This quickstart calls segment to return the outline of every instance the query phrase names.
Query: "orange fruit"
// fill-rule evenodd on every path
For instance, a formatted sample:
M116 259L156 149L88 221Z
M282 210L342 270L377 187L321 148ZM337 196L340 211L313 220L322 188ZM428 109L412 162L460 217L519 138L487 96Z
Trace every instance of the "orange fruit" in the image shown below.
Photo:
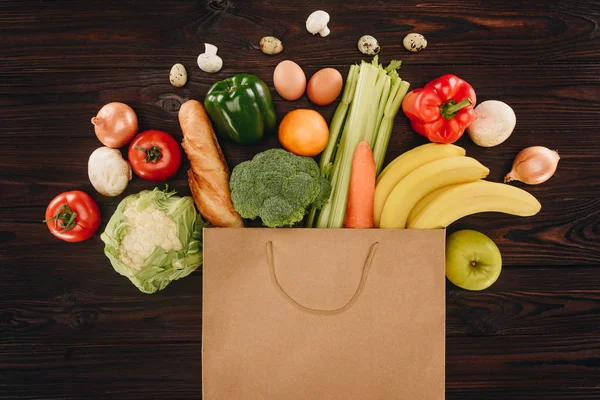
M288 113L283 119L280 124L278 133L278 137L281 144L286 150L298 155L312 157L317 155L324 150L327 144L329 136L329 130L325 119L316 111L308 109L298 109Z

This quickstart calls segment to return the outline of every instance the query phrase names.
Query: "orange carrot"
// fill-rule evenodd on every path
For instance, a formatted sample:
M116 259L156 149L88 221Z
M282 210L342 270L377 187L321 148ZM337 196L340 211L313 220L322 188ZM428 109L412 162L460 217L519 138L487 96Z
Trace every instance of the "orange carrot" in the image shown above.
M374 197L376 178L376 168L372 149L367 141L362 141L357 146L352 161L351 173L348 194L348 198L344 224L345 228L374 228Z

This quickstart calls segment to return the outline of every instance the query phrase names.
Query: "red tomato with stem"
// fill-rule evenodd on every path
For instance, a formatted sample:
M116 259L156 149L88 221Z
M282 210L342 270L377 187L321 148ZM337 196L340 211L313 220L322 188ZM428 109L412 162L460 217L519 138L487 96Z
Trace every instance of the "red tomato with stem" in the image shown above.
M177 141L169 134L163 131L155 130L148 130L137 135L131 143L128 150L128 159L134 172L143 179L153 181L162 181L167 180L175 175L181 165L182 159L181 149Z
M94 235L100 225L101 219L99 208L93 199L87 193L80 191L71 191L62 193L55 197L49 204L46 210L44 221L53 235L62 240L69 242L77 242L85 240Z

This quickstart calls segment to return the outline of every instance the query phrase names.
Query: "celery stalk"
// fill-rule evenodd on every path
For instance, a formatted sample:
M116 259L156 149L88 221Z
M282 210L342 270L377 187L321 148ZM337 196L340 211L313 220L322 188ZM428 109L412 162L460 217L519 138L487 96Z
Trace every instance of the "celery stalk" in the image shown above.
M316 228L328 228L328 222L330 217L332 206L332 197L320 210L318 214L318 218L315 224ZM331 180L330 178L332 189L336 185L338 180L339 174L339 163L337 168L333 167L333 170L331 174Z
M315 227L320 228L328 228L331 213L334 200L336 187L338 183L340 171L340 162L342 151L338 150L344 148L346 143L348 127L349 127L347 122L344 126L341 139L339 143L338 148L330 176L331 185L332 189L329 201L323 206L319 212Z
M374 90L379 70L378 68L370 64L363 62L360 67L360 71L356 91L346 123L344 128L344 132L334 164L334 168L339 168L339 175L335 186L332 187L331 210L327 227L332 228L342 228L347 202L347 197L351 168L352 157L357 144L363 139L364 131L368 118L369 113L373 111L371 107L375 95ZM321 221L321 214L318 219ZM339 167L335 165L339 163Z
M372 148L375 142L377 131L376 129L379 124L378 108L381 102L381 98L386 81L386 78L389 79L385 70L380 65L375 88L373 102L367 106L372 110L368 115L367 123L365 128L363 140L367 141Z
M315 222L315 219L318 211L316 207L312 206L311 207L308 214L308 215L306 219L305 226L307 228L312 228Z
M330 126L330 138L320 160L321 174L329 179L332 185L332 194L329 200L320 211L310 210L307 226L321 228L342 228L345 215L352 160L356 146L362 140L368 140L376 154L383 154L382 161L389 141L394 117L407 90L408 84L401 81L397 72L401 62L394 60L384 69L380 64L376 55L371 63L361 62L360 66L354 66L349 73L341 102L336 110Z
M329 138L326 147L321 155L319 163L322 176L331 180L332 170L333 164L331 160L334 156L340 140L340 136L348 113L349 107L354 96L358 79L359 65L352 65L349 70L341 100L337 107L329 127ZM313 205L309 212L306 223L306 227L313 227L317 213L317 209Z
M391 83L391 79L388 74L385 77L385 82L377 109L378 110L377 115L377 124L375 128L375 135L374 140L370 144L373 149L376 142L379 130L381 124L388 98L389 97L392 85Z
M358 64L350 67L350 68L341 100L335 112L329 127L329 137L328 142L320 158L320 164L321 173L324 174L326 166L330 164L339 141L339 137L351 103L355 92L358 78L359 68Z
M410 86L408 82L398 79L392 88L388 101L385 108L383 118L377 135L377 139L373 150L376 167L376 173L379 174L383 165L392 131L393 121Z
M385 69L391 79L391 85L393 86L399 78L398 72L396 71L400 68L401 64L401 61L396 60L392 60L389 65Z

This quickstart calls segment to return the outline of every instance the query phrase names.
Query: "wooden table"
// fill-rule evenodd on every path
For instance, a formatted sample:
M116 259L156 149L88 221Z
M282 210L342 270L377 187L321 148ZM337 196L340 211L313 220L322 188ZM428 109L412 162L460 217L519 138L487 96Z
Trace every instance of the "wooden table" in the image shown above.
M488 234L501 248L505 266L498 282L484 292L468 292L447 284L447 399L600 399L600 41L598 35L600 0L467 1L439 0L418 2L362 1L317 1L176 1L70 2L6 1L0 2L0 266L0 399L197 399L201 397L201 275L200 270L155 295L142 295L128 280L114 272L103 252L99 235L122 196L112 199L96 194L87 177L87 158L99 145L89 121L105 102L120 101L130 104L139 115L140 129L162 129L181 139L176 110L188 98L202 99L214 81L242 72L256 74L272 86L272 70L279 61L289 58L302 65L308 77L322 67L336 67L345 75L350 64L362 60L355 43L362 34L372 34L380 40L382 61L398 58L404 62L400 74L416 88L445 73L455 73L472 84L480 101L497 98L513 106L519 122L510 140L493 149L478 148L466 136L457 143L491 169L490 180L501 181L519 150L535 144L557 149L562 157L556 175L544 185L525 187L543 203L542 213L530 218L488 214L461 219L449 229L473 228ZM104 218L98 234L86 242L71 244L55 239L41 222L47 203L59 192L82 189L97 200ZM387 161L426 140L412 132L403 113L398 113ZM216 76L201 72L195 63L205 41L217 45L225 66ZM320 7L331 13L331 36L324 38L309 35L304 26L307 15ZM274 137L258 146L244 148L222 143L231 167L264 149L279 145ZM256 48L264 35L276 35L285 42L285 53L268 58ZM403 49L402 38L412 30L426 35L430 46L416 55ZM173 88L168 81L169 68L178 61L186 66L190 79L184 88ZM274 95L279 116L300 107L314 108L305 97L289 103ZM187 195L187 160L170 186ZM134 177L124 195L155 187L152 183ZM329 121L335 105L318 109Z

